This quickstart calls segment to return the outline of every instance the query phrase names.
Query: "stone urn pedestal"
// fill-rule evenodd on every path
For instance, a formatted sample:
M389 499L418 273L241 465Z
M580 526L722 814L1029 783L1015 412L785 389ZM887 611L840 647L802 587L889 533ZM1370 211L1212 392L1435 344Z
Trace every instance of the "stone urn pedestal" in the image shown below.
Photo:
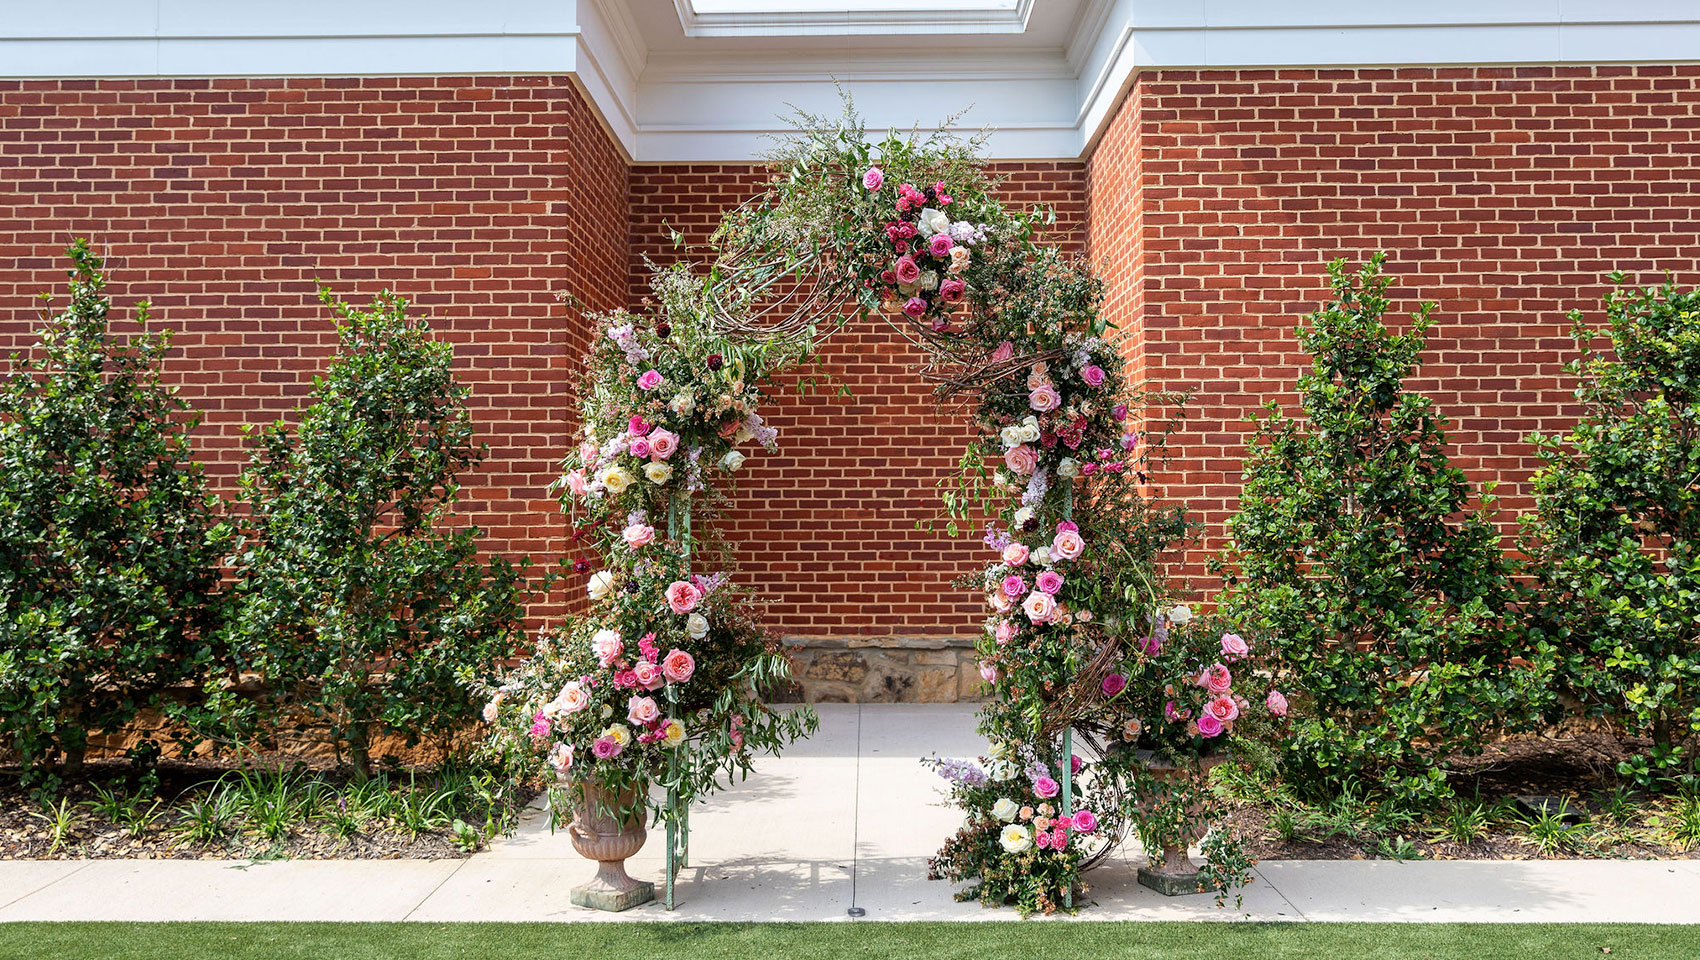
M641 814L619 821L612 811L631 802L634 796L630 790L612 796L596 785L586 784L583 788L578 808L568 830L575 852L598 863L597 875L588 882L571 888L570 901L575 905L613 912L623 911L654 900L654 883L634 879L627 874L624 861L641 850L648 836Z
M1139 883L1165 896L1177 896L1199 893L1198 867L1190 858L1190 845L1203 838L1206 831L1202 824L1197 824L1182 841L1163 846L1162 851L1147 851L1148 864L1138 869L1137 878ZM1136 755L1155 778L1164 782L1187 781L1201 783L1212 768L1225 760L1224 756L1212 756L1176 763L1155 759L1150 751L1140 750ZM1195 804L1188 810L1193 817L1202 812L1202 804ZM1143 799L1138 805L1142 812L1147 811L1152 801Z

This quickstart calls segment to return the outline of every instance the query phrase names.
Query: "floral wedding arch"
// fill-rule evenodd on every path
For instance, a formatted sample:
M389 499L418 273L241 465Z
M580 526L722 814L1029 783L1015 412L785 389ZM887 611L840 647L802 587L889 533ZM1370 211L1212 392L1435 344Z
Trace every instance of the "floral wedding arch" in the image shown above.
M682 265L656 271L650 311L599 316L583 394L584 442L566 459L561 487L593 610L540 641L534 657L489 688L494 748L522 768L553 769L576 799L579 823L666 824L668 905L675 867L685 859L689 806L724 779L748 773L752 750L776 750L813 729L813 713L770 711L763 694L787 676L785 658L723 573L727 553L713 538L712 517L751 440L771 449L777 438L759 412L769 376L812 355L815 345L853 317L882 316L925 349L921 371L942 398L968 404L975 433L942 496L950 532L984 524L989 565L963 587L984 592L991 612L977 647L990 696L980 715L990 757L938 763L967 819L934 860L934 874L970 884L962 895L1030 910L1072 908L1082 872L1131 823L1149 849L1184 850L1212 813L1201 773L1235 741L1266 736L1286 710L1280 693L1260 689L1249 643L1177 606L1160 559L1189 529L1182 511L1147 498L1145 469L1163 444L1135 429L1176 398L1147 395L1131 383L1101 307L1102 285L1085 264L1038 240L1047 215L1004 207L973 140L891 135L873 144L852 114L836 122L808 116L771 157L775 175L767 191L723 218L705 271ZM1203 872L1184 876L1224 892L1249 880L1247 861L1230 836L1214 836Z

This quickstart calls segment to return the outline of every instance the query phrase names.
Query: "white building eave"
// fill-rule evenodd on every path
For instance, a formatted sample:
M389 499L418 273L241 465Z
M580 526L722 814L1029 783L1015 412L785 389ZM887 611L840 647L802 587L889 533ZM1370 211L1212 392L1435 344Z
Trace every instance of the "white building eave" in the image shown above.
M1140 71L1167 68L1333 67L1691 62L1700 48L1700 2L1691 0L1432 0L1369 7L1337 0L1273 3L1260 0L930 0L892 9L877 0L732 5L716 0L483 0L294 0L287 4L232 4L207 0L92 0L76 6L0 2L0 76L12 78L573 74L628 157L638 162L726 162L758 157L793 106L813 112L835 112L840 88L852 94L871 128L930 129L946 115L970 106L961 126L992 129L987 148L996 158L1077 159L1091 148Z

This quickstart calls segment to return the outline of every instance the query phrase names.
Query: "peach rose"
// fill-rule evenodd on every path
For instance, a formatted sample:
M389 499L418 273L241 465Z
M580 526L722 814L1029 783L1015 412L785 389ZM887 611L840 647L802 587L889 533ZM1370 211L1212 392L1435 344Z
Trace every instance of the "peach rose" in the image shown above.
M635 550L653 542L655 535L655 530L653 526L644 524L633 524L626 527L622 532L622 538L627 545Z
M1010 566L1021 566L1027 562L1029 555L1029 550L1025 545L1018 543L1011 543L1003 549L1001 556L1004 563Z
M667 587L665 597L672 611L676 614L686 614L695 609L702 597L701 591L694 585L686 581L675 581Z
M645 696L632 696L628 702L628 720L635 725L647 725L660 718L660 711L656 702L653 698Z
M1021 444L1008 450L1005 455L1006 466L1013 472L1023 476L1029 476L1033 474L1037 466L1037 456L1031 447L1025 444Z
M555 699L556 704L562 713L576 713L588 707L590 702L589 693L576 681L572 681L563 686Z
M1084 542L1078 532L1066 530L1057 533L1051 546L1051 554L1054 558L1071 560L1080 558L1084 551Z
M1048 622L1055 616L1057 605L1055 599L1048 594L1036 591L1029 594L1021 607L1030 620L1036 624Z
M666 678L672 682L681 683L687 682L694 673L694 658L685 650L673 649L663 659L661 669Z

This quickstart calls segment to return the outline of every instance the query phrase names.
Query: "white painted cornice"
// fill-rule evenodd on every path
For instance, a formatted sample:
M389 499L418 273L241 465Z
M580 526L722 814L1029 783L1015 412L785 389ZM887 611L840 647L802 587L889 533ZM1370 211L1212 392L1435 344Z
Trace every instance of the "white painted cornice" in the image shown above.
M1342 0L940 0L845 0L837 4L796 0L736 11L720 0L303 0L233 4L223 0L88 0L76 6L0 0L0 77L139 77L573 74L628 157L640 162L742 161L760 154L792 105L814 112L835 112L840 85L852 94L871 128L926 129L970 104L963 125L992 128L987 150L998 158L1076 158L1089 151L1139 72L1165 68L1338 67L1480 64L1578 64L1693 61L1700 46L1700 0L1429 0L1372 5Z

